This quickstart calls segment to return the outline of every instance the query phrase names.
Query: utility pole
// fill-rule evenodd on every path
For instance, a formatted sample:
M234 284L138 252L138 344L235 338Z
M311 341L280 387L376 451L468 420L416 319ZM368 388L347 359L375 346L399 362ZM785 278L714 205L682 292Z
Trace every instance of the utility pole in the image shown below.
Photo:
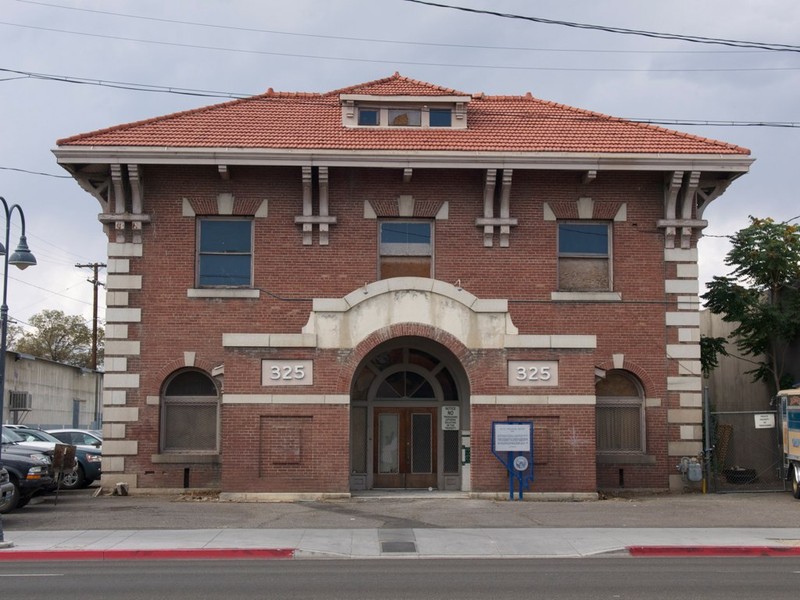
M99 281L98 276L99 268L105 268L107 265L103 263L92 263L90 264L76 264L75 266L79 268L91 268L93 271L93 278L86 280L93 285L93 319L92 342L91 367L93 371L97 371L98 319L98 287L103 284Z

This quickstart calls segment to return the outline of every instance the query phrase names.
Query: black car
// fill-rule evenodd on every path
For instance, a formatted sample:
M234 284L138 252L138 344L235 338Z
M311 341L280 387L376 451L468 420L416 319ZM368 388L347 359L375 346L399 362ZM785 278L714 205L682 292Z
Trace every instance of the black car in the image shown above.
M21 439L10 430L3 428L2 433L2 449L0 455L0 459L8 472L10 481L14 487L13 495L4 512L25 506L33 496L39 493L53 490L56 484L53 474L51 458L45 453L18 445Z

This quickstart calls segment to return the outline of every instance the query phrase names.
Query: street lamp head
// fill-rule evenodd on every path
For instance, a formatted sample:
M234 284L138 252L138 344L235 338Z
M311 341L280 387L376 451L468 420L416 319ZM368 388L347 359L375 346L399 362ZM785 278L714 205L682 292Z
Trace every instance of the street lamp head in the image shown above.
M33 266L37 264L36 259L28 247L25 235L21 235L18 245L14 253L9 256L8 263L17 267L22 270L23 270L29 266Z

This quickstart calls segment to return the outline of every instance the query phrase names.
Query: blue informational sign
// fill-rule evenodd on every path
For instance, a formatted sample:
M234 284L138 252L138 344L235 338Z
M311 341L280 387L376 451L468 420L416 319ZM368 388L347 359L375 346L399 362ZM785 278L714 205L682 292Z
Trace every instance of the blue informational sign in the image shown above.
M534 480L533 433L533 423L529 421L504 421L492 423L492 452L509 472L510 500L514 500L515 480L518 484L519 500L523 500L523 489L529 489L530 485Z

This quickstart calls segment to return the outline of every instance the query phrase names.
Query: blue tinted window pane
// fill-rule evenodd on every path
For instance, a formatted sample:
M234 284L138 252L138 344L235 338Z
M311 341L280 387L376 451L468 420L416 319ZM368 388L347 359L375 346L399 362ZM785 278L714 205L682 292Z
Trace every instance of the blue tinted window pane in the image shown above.
M252 229L251 222L247 220L203 220L200 224L200 252L237 253L251 253L251 235Z
M358 116L358 124L364 126L375 126L379 124L379 111L376 109L359 109Z
M429 245L431 242L431 228L429 223L399 222L387 222L381 224L381 244L425 244Z
M199 263L199 285L204 286L249 286L251 282L250 272L251 264L251 255L222 255L201 255Z
M430 127L451 127L452 123L452 114L450 109L430 109L429 113L430 123Z
M575 254L608 255L608 226L604 224L589 224L565 223L559 225L559 254Z

